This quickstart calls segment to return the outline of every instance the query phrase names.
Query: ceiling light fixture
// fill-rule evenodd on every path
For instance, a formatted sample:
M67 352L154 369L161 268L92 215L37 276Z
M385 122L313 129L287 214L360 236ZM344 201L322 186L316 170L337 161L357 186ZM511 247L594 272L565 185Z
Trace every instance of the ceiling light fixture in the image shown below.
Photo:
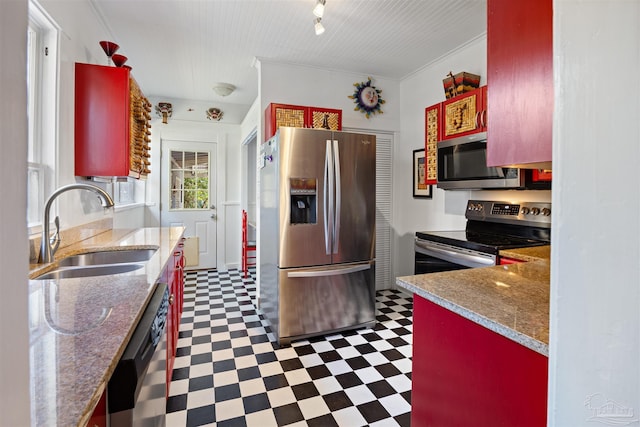
M317 0L317 2L313 10L313 14L317 17L322 19L323 15L325 7L326 0Z
M217 108L210 108L206 111L206 115L207 119L215 121L220 121L223 115L223 113L221 109Z
M168 121L168 117L172 117L172 104L168 102L159 102L156 106L155 108L158 115L162 117L162 123L167 125Z
M213 88L214 91L219 95L223 97L225 97L231 94L236 88L237 87L233 85L228 83L217 83Z
M315 33L316 35L320 35L325 32L325 29L321 22L321 18L316 18L314 28L315 26Z

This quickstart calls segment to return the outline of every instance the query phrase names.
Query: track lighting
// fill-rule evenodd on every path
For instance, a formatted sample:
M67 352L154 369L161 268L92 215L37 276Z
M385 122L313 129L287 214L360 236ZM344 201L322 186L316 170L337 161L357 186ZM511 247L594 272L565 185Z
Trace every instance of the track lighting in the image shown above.
M317 2L313 10L313 14L317 17L320 18L324 17L323 16L326 0L317 0Z
M315 26L315 34L317 35L321 35L323 32L324 34L325 29L321 22L321 18L316 18L314 28Z

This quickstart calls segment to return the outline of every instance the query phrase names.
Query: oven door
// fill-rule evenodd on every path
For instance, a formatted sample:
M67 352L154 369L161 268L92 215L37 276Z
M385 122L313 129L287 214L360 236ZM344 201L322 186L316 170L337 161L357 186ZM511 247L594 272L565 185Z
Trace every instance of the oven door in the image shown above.
M417 238L415 238L415 274L422 274L429 273L490 266L496 265L497 256L452 246Z

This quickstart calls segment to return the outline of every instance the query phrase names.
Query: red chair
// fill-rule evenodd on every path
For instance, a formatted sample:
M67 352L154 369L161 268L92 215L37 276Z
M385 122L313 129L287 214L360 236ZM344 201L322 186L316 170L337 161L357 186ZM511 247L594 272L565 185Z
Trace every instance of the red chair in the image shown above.
M256 265L256 245L255 241L248 241L248 230L247 213L244 209L242 212L242 270L244 273L244 277L247 278L248 276L248 267Z

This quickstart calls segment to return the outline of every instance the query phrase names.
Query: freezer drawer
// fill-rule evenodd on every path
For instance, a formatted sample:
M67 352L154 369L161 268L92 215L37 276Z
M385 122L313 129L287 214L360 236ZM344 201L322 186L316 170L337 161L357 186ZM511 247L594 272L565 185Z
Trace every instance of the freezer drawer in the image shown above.
M278 342L282 345L288 345L291 340L338 331L366 327L372 327L375 322L375 261L371 262L309 268L285 269L279 270Z

